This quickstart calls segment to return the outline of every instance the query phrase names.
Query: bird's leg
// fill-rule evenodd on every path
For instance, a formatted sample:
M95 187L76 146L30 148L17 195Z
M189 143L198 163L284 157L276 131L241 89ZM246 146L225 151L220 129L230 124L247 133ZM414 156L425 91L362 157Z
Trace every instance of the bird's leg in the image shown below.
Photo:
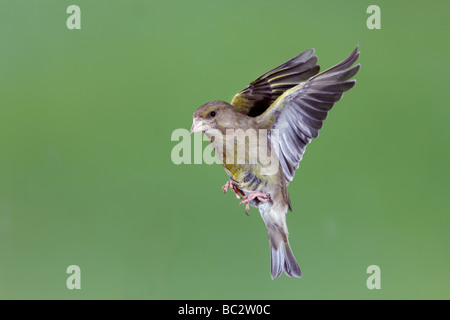
M231 188L234 192L236 196L238 199L242 199L243 198L243 194L241 190L236 187L231 181L228 181L222 188L225 194L227 192L228 188Z
M256 199L262 202L267 202L270 200L270 196L268 193L258 192L252 192L241 198L243 199L240 203L240 204L244 204L245 202L246 206L245 212L248 216L248 212L250 208L249 206L249 202L255 199Z

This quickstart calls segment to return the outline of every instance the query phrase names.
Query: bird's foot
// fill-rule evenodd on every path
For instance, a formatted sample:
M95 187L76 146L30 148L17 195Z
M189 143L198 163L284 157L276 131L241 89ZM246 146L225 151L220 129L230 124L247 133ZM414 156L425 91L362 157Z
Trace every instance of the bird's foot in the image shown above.
M228 181L222 188L225 194L227 192L228 188L232 189L238 199L242 199L243 198L243 194L241 190L236 187L231 181Z
M261 192L252 192L241 198L244 199L239 203L242 204L246 204L245 212L248 216L248 212L250 208L249 203L251 201L255 199L256 199L264 203L269 201L270 199L270 194Z

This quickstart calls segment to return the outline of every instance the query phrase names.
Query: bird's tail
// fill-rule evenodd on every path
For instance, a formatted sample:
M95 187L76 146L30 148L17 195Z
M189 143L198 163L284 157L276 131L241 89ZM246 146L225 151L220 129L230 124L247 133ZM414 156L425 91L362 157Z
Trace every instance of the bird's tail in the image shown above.
M271 251L271 273L272 279L278 278L283 271L288 277L301 277L302 274L299 266L295 258L286 235L280 230L271 230L268 228L269 235L269 239ZM277 229L276 227L273 229Z
M278 278L284 271L288 277L301 277L302 273L293 253L288 240L288 232L286 224L286 220L285 212L279 215L275 213L278 211L272 208L268 210L262 210L261 215L265 223L268 233L271 252L271 273L272 279Z

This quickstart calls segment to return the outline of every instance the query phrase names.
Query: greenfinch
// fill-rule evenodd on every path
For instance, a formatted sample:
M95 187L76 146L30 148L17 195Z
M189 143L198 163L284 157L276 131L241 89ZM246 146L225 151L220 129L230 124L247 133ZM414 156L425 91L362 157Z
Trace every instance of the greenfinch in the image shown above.
M359 57L357 46L347 58L335 66L321 73L314 49L307 50L276 68L264 74L252 82L243 90L236 94L230 103L222 101L212 101L201 106L194 112L191 133L202 132L208 137L229 178L223 189L225 193L230 187L246 207L246 214L250 206L258 208L267 229L271 253L271 279L279 277L283 272L290 277L301 277L302 273L289 244L286 217L287 211L292 209L287 185L292 181L307 146L318 134L330 110L336 102L342 98L343 93L354 87L356 80L351 80L360 69L360 64L354 65ZM259 139L255 145L250 143L251 138L240 139L235 133L239 130L245 133L254 131ZM270 161L263 161L261 156L271 154ZM263 146L268 150L261 152Z

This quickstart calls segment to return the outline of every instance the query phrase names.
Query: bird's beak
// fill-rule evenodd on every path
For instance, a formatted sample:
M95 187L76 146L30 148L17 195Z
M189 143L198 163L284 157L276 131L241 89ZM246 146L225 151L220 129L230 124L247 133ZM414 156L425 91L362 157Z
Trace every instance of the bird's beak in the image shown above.
M202 132L206 129L203 121L197 118L196 117L193 121L192 127L191 128L190 133Z

